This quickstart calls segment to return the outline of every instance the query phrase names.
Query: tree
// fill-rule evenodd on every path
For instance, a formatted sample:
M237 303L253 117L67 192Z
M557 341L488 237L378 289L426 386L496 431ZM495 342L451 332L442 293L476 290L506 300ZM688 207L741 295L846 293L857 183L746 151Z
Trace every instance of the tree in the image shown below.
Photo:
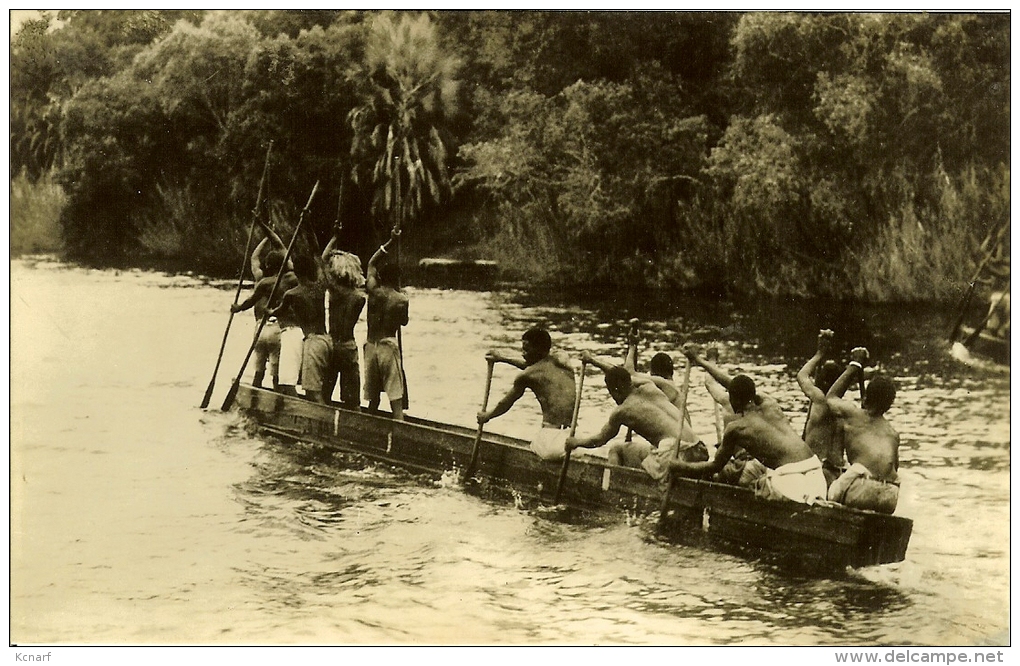
M372 191L372 215L395 227L417 218L427 203L438 204L450 189L447 164L451 140L444 127L456 111L458 83L456 76L459 62L440 50L434 26L426 13L415 18L405 15L396 20L390 13L374 17L367 40L365 52L365 73L371 89L363 103L350 112L349 121L354 134L351 152L353 163L352 178L355 183Z

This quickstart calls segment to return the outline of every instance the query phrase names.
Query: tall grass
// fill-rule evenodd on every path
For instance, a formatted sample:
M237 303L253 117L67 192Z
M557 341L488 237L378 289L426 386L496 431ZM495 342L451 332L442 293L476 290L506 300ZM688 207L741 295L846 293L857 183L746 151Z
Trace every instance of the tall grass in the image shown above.
M997 172L980 172L970 168L954 180L939 173L940 196L937 204L927 209L918 209L909 193L905 195L898 211L891 215L870 246L856 258L858 272L854 287L856 296L870 301L888 302L903 301L953 301L964 291L976 263L980 261L978 246L987 233L1001 224L1009 224L1009 169L1005 168Z
M22 173L11 180L10 191L10 249L12 258L26 254L62 252L63 247L59 222L60 214L66 203L66 197L62 188L47 175L33 183Z

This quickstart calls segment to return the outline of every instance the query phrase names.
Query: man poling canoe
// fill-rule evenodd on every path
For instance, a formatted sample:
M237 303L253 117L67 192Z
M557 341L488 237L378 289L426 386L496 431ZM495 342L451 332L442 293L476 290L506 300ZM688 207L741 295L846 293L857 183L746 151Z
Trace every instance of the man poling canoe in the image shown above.
M402 420L406 401L406 377L403 370L402 353L399 336L401 327L407 325L409 302L407 297L398 287L399 266L397 261L389 257L389 248L400 236L399 226L393 228L390 238L374 253L368 264L367 291L367 340L364 348L365 370L364 396L370 411L378 411L381 392L386 392L394 419Z

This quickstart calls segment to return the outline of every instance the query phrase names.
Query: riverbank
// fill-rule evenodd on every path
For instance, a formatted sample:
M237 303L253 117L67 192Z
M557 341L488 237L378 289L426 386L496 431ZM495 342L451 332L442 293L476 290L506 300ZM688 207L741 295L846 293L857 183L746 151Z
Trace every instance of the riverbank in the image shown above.
M973 262L959 227L943 225L951 231L919 230L918 224L889 220L889 231L874 240L874 251L840 264L825 265L792 257L768 273L756 269L754 279L740 279L722 269L716 272L706 268L715 252L707 239L694 240L664 261L646 256L615 257L616 249L607 247L602 254L580 250L537 225L527 232L500 219L483 224L476 213L462 213L447 220L431 220L407 229L402 239L401 261L404 284L475 289L532 288L564 290L579 294L615 291L667 292L674 298L681 295L746 300L758 298L814 297L876 304L911 303L939 306L957 303L963 294ZM116 260L82 262L98 268L144 269L235 280L245 233L222 220L206 220L201 234L176 234L173 244L146 234L135 251L121 254ZM60 218L68 197L50 175L33 184L21 175L11 181L11 257L49 252L73 261L61 238ZM441 276L419 264L423 258L450 260L469 267L476 261L485 263L484 279L476 280L472 271L445 270ZM174 219L188 216L177 210Z

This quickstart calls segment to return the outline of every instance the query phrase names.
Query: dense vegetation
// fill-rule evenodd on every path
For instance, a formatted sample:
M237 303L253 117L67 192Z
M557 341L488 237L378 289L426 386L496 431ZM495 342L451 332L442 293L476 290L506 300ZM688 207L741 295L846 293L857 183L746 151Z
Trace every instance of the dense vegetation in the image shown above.
M343 246L365 254L399 222L411 253L496 258L519 277L553 283L657 286L742 294L800 294L888 300L949 299L959 294L983 239L1009 221L1009 14L869 14L589 12L121 11L71 11L29 23L14 37L11 50L11 162L13 172L45 184L53 176L67 194L60 225L68 257L97 264L148 263L228 275L238 266L269 142L273 140L266 212L282 232L290 231L316 180L321 185L308 217L307 245L322 244L340 219Z

